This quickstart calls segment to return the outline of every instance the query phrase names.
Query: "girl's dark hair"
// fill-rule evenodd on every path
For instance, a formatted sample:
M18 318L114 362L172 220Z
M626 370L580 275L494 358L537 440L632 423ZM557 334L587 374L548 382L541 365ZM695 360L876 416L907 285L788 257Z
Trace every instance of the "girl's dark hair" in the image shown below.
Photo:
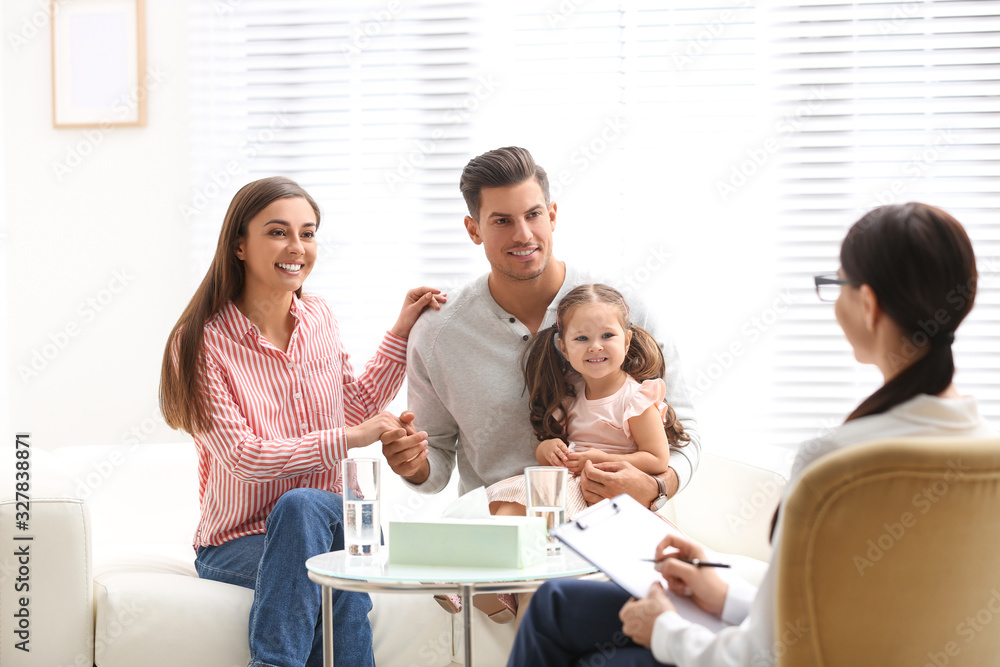
M269 177L247 184L236 193L225 216L214 258L205 277L169 335L162 360L159 403L165 421L171 428L184 430L192 434L209 427L205 401L201 389L199 367L203 359L204 326L226 303L239 297L243 290L245 279L244 263L235 255L238 241L245 236L249 222L270 204L281 198L302 197L309 203L315 215L316 230L320 223L319 207L309 194L294 181L283 177ZM301 297L301 287L295 294Z
M558 304L555 325L537 332L525 352L524 375L529 399L530 421L534 432L539 441L552 438L566 439L567 416L562 408L566 397L575 397L575 391L566 376L572 369L558 348L556 339L565 324L570 311L577 306L590 303L607 303L618 308L623 331L632 331L632 339L621 368L630 376L639 382L664 376L665 364L659 344L649 332L642 328L631 324L628 307L621 293L605 284L583 284L568 292ZM668 405L664 425L668 441L672 445L683 446L690 438L681 425L672 407Z
M842 244L839 261L846 278L856 286L869 285L877 297L879 306L902 330L905 337L904 353L898 364L906 368L867 398L848 416L846 421L884 412L920 394L939 395L951 384L955 368L951 346L956 329L973 307L978 276L972 244L963 227L949 213L918 202L879 207L869 212L851 227Z

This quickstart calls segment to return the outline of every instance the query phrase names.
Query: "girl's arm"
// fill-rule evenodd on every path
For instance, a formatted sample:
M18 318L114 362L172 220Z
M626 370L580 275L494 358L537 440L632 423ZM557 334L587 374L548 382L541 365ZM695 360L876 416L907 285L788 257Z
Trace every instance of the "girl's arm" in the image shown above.
M658 405L652 405L640 414L628 419L628 425L633 439L638 447L638 451L630 454L611 454L593 448L582 452L569 452L567 466L571 472L580 473L586 460L596 463L619 461L627 462L646 473L654 475L661 474L667 470L669 464L670 450Z

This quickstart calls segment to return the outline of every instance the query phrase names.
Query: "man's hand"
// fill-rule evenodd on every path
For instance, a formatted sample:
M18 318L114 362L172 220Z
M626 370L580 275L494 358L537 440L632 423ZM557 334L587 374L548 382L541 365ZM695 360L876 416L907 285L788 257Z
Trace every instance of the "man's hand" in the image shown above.
M623 633L643 647L650 648L652 635L655 624L656 618L663 613L676 610L660 584L655 582L650 588L647 597L641 600L632 599L624 605L620 611L619 616L623 624Z
M356 426L352 426L345 429L348 449L367 446L379 440L381 434L387 431L401 428L407 425L390 412L381 412Z
M438 289L423 286L408 290L396 323L390 330L393 334L402 338L408 338L410 330L425 308L430 307L436 310L440 309L442 304L447 302L447 295L442 293Z
M581 472L581 488L586 501L589 505L625 492L642 505L649 507L659 494L658 486L652 477L625 461L614 461L596 464L586 461ZM676 475L672 468L668 468L667 473L662 477L666 483L668 496L672 497L676 491L678 483Z
M430 467L428 460L428 445L426 432L418 432L412 425L415 415L410 411L404 411L399 418L399 426L382 432L380 436L383 453L392 470L408 481L415 484L423 483L429 477Z

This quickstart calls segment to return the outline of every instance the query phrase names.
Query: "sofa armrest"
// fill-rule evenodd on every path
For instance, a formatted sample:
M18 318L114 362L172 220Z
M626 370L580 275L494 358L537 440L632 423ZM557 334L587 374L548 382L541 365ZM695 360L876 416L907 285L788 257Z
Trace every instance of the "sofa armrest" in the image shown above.
M93 664L93 598L91 544L88 511L82 499L75 494L70 480L54 456L36 446L29 447L30 459L16 459L15 447L6 445L0 449L1 470L0 483L0 664L27 667L88 667ZM28 506L24 506L24 496L17 496L15 460L28 460ZM27 530L17 528L18 512L28 513Z
M674 521L685 532L714 551L748 556L766 562L770 561L771 551L769 540L771 520L787 481L778 473L718 455L703 453L699 468L687 487L671 500Z

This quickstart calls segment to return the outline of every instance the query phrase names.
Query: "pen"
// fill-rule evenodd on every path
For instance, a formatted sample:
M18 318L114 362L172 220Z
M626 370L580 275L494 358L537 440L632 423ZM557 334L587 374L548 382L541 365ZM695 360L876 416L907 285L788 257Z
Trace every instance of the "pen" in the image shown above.
M704 561L698 559L676 558L678 560L692 565L696 567L706 567L729 568L732 566L728 564ZM667 559L665 558L658 560L650 558L643 558L642 561L657 563Z

